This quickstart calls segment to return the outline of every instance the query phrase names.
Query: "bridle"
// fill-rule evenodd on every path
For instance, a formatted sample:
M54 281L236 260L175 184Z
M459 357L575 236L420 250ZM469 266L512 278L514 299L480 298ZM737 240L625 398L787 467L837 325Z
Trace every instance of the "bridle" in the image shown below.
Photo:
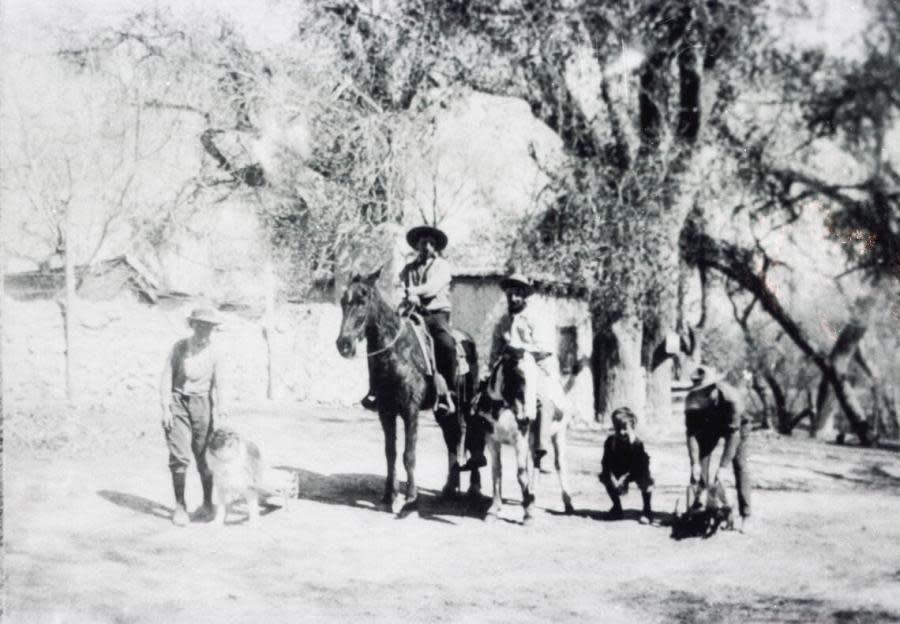
M392 349L395 345L404 331L407 324L409 323L408 316L401 313L401 325L396 334L389 343L382 347L373 351L367 351L367 357L372 357L383 353ZM370 298L366 304L366 312L363 321L363 328L368 322L372 302Z
M402 334L408 322L405 317L401 317L401 326L392 340L388 344L381 348L374 351L367 351L367 357L372 357L392 349Z

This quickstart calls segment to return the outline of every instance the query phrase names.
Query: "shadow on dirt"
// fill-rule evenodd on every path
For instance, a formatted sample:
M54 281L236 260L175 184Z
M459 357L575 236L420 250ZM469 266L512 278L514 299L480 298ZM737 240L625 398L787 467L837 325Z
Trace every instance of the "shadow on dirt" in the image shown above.
M173 508L151 500L135 495L115 491L105 490L101 490L96 493L101 497L114 504L131 510L169 520L173 512Z
M379 475L354 473L344 473L327 475L292 466L281 465L272 467L278 470L288 471L298 476L298 499L357 508L383 513L391 513L381 502L385 477ZM419 487L418 504L419 517L437 522L453 524L451 520L439 516L474 517L481 518L491 501L483 497L470 497L464 494L453 497L441 497L437 491ZM397 516L402 518L412 514L414 509L405 509ZM400 481L399 492L404 492L405 483Z
M900 615L886 611L863 609L836 609L834 605L824 600L775 596L747 596L743 601L729 602L711 601L701 595L680 591L671 591L655 595L643 594L634 597L665 615L667 621L683 623L742 622L746 624L757 624L777 622L817 622L839 624L876 624L900 622Z
M602 511L594 509L576 509L571 512L567 512L558 510L548 509L545 511L552 516L585 518L597 521L608 522L631 522L638 523L641 515L639 511L634 509L626 509L621 517L614 517L607 511ZM674 518L673 513L653 511L653 522L650 526L654 528L663 528L671 525Z

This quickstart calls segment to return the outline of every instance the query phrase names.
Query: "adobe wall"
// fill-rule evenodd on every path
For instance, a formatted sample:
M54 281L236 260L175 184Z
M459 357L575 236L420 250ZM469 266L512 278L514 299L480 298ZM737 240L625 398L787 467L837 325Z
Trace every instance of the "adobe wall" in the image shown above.
M188 303L171 308L144 305L125 295L111 302L80 302L73 345L74 366L73 379L79 400L99 403L132 404L142 412L147 405L156 410L158 379L168 350L177 339L190 334L185 319L192 306ZM276 311L272 343L276 400L306 400L349 406L363 395L367 386L365 358L341 359L334 345L340 326L340 309L331 303L283 304ZM63 323L58 304L53 301L20 301L3 298L3 384L4 406L9 410L65 398L65 365ZM266 346L259 323L224 313L227 321L213 338L222 346L238 404L249 405L266 398Z
M564 385L577 411L577 418L586 422L593 422L594 402L593 381L590 365L593 338L587 302L571 297L554 297L538 293L530 297L528 305L533 308L539 318L546 319L547 327L554 327L556 335L562 327L575 327L577 334L577 356L581 363L580 370L577 375L563 378ZM493 327L506 310L507 306L505 295L501 289L497 280L488 278L483 280L469 280L454 283L451 290L451 299L453 307L452 325L470 333L476 341L480 367L480 375L486 374Z

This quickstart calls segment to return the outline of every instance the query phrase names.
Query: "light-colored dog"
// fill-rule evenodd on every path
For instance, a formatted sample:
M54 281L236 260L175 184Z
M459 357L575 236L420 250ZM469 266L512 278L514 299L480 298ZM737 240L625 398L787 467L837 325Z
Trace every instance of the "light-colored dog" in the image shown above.
M224 524L228 505L241 497L245 500L248 512L248 523L253 524L257 521L259 515L258 498L263 484L263 465L258 447L252 442L245 439L235 431L227 428L220 428L215 431L208 442L206 453L207 463L212 473L218 503L214 522L219 525Z

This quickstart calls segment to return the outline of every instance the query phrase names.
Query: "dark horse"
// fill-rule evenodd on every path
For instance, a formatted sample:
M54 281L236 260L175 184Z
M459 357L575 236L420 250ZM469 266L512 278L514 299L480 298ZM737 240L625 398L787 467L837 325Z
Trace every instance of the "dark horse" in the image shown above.
M341 297L342 325L336 344L340 354L347 358L354 357L359 340L366 339L371 387L375 394L379 416L384 433L387 470L383 502L396 512L398 482L395 469L396 457L396 417L400 415L405 429L404 465L407 475L406 500L403 510L415 508L417 497L417 488L414 477L419 410L433 408L435 402L434 385L428 374L429 367L411 321L392 308L384 299L375 285L380 270L365 278L354 276ZM448 380L456 395L457 412L438 419L448 451L448 476L441 493L445 496L455 495L459 488L459 457L464 454L463 441L466 418L470 413L477 372L477 357L474 342L471 337L455 331L464 348L469 371L456 380ZM473 488L479 486L473 481Z

